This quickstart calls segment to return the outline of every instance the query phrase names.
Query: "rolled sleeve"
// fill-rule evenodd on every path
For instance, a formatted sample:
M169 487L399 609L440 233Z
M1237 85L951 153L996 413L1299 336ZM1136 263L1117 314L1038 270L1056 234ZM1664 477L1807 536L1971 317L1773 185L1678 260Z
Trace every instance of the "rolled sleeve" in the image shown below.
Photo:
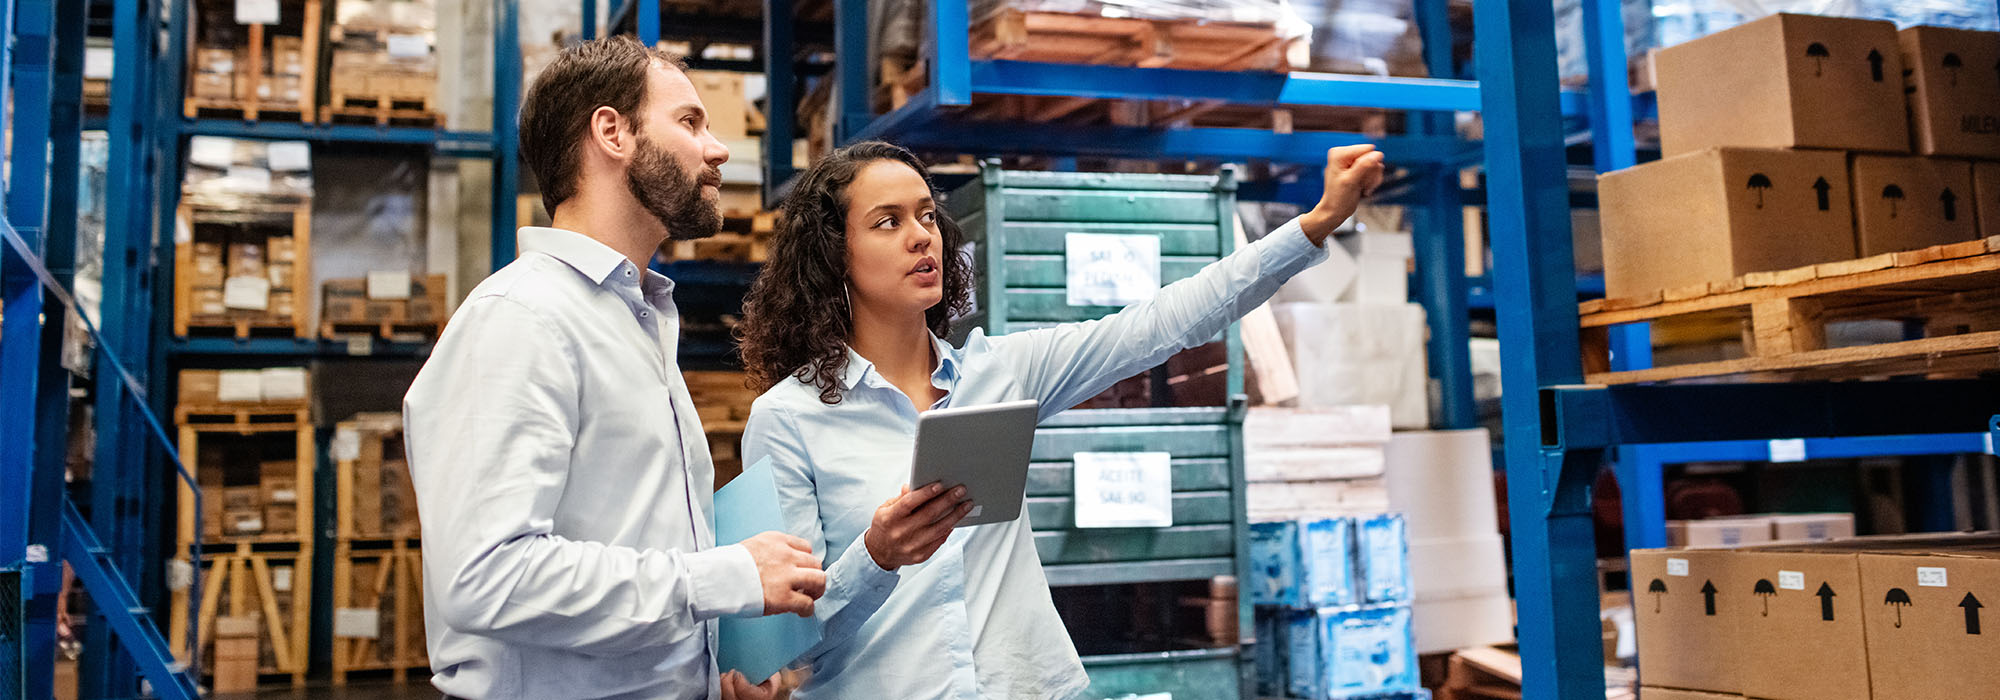
M726 616L755 617L765 613L761 581L753 558L746 548L738 543L686 555L686 573L692 593L690 602L697 619L709 619Z

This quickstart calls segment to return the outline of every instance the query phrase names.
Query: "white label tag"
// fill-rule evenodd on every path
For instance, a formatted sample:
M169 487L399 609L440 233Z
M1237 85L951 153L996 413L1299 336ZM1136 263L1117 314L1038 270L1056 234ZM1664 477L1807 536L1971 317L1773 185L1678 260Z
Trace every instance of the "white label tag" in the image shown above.
M334 620L334 637L374 639L379 638L380 620L380 613L378 609L356 608L340 608L335 611Z
M228 278L225 282L224 293L224 304L227 308L262 311L268 309L270 282L268 278L260 276L240 276Z
M430 52L429 42L425 37L418 35L390 35L387 39L387 52L391 58L421 58L427 56Z
M347 354L351 356L364 356L373 354L373 336L361 335L347 337L346 346Z
M288 503L296 503L297 499L296 491L291 489L275 489L270 492L269 502L281 504Z
M255 24L274 25L280 22L279 0L235 0L235 20L238 24L247 25Z
M208 136L192 136L189 142L189 163L216 169L225 169L233 164L235 156L235 142L228 138Z
M261 373L257 370L224 370L218 373L218 400L224 402L256 402L262 400L262 390Z
M367 295L370 300L408 300L411 295L411 275L407 270L400 271L393 270L389 271L371 271L367 278Z
M1075 525L1079 528L1143 527L1169 527L1172 523L1171 454L1164 452L1081 452L1074 455L1075 470L1074 481Z
M1686 559L1670 558L1667 561L1667 572L1668 576L1685 577L1689 575L1689 564Z
M1807 459L1805 439L1780 439L1769 441L1769 461L1776 463L1802 462Z
M1947 569L1940 567L1917 567L1917 584L1922 587L1948 587Z
M31 544L27 546L25 560L29 563L47 563L50 558L49 550L47 546L43 544Z
M267 153L267 163L271 171L290 172L306 171L310 169L310 145L305 141L282 141L269 143Z
M1805 590L1805 578L1803 572L1789 571L1782 570L1778 572L1778 588L1788 590Z
M259 193L269 193L271 184L271 171L266 168L231 164L227 169L225 176L233 186L240 187L244 192Z
M336 430L330 449L332 458L338 461L349 461L358 459L360 451L360 437L358 431L350 428L341 428Z
M102 79L107 80L113 78L114 62L114 50L109 47L87 47L85 51L83 71L83 76L87 79Z
M288 566L272 566L273 590L279 592L290 592L293 588L293 568Z
M1124 306L1152 299L1157 293L1161 283L1159 238L1147 235L1068 233L1065 247L1067 302L1069 306Z
M298 401L306 398L308 373L304 368L292 367L276 367L261 370L262 393L266 401Z

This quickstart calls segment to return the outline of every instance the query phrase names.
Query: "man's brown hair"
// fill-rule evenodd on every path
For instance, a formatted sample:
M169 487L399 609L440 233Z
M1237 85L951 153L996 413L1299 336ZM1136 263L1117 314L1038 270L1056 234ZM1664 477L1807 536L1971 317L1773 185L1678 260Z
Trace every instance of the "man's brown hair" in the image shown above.
M644 125L641 109L646 97L648 70L656 62L685 72L685 64L678 56L646 47L630 37L616 36L588 41L565 49L536 78L521 106L519 139L522 156L536 179L547 211L553 216L556 207L577 193L583 140L592 113L600 106L608 106L630 121L635 133Z

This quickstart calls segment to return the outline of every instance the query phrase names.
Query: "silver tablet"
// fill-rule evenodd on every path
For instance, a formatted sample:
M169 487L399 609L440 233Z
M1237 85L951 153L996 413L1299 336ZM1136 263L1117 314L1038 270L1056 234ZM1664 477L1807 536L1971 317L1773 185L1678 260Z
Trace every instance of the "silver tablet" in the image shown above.
M963 484L974 506L958 527L1010 521L1019 517L1025 494L1025 484L1038 416L1039 401L1031 400L929 410L919 417L910 484L913 489L939 481L947 489Z

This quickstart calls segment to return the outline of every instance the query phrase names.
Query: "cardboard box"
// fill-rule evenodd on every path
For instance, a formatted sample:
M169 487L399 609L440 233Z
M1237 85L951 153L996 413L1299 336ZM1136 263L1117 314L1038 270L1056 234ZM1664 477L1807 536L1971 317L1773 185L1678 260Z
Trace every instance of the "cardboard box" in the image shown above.
M198 74L230 74L236 71L237 56L233 48L200 47L195 50L194 65L193 70Z
M288 291L275 291L270 294L267 304L267 311L270 315L282 318L287 318L297 315L296 296Z
M1792 14L1778 14L1659 51L1655 70L1663 155L1670 157L1714 147L1816 148L1896 153L1909 152L1908 120L1905 114L1901 61L1895 26L1890 22Z
M1748 597L1734 554L1731 550L1656 549L1632 551L1630 578L1635 596L1634 611L1640 667L1645 669L1647 682L1661 686L1726 693L1739 693L1743 668L1738 611L1748 604Z
M1915 153L1930 155L2000 158L2000 33L1931 26L1917 26L1901 30L1898 34L1905 79L1911 134Z
M239 616L218 616L214 618L214 634L217 639L255 638L260 632L261 615L254 613L245 615Z
M1638 693L1638 700L1744 700L1738 695L1712 693L1645 686L1641 686Z
M178 402L185 404L212 404L217 402L220 379L219 370L188 369L180 371L178 386Z
M383 501L382 492L383 464L368 460L358 460L353 463L352 492L349 496L350 514L355 533L365 536L382 534L383 530Z
M1974 182L1973 189L1976 202L1975 211L1980 237L2000 236L2000 162L1976 162L1972 165Z
M233 242L227 247L226 274L230 277L265 277L263 244L247 242Z
M280 505L292 505L298 503L298 484L296 478L290 475L280 476L275 476L267 474L260 479L260 500L265 506Z
M1870 600L1863 595L1856 558L1853 552L1772 551L1750 550L1736 552L1739 578L1727 596L1737 603L1723 612L1740 636L1744 665L1739 691L1747 696L1771 700L1869 700L1869 661L1862 615Z
M210 690L213 694L221 695L256 692L257 686L259 640L255 638L241 639L218 639L215 644L215 657L212 664L214 676Z
M235 80L233 74L223 73L195 73L190 76L190 94L199 99L230 100L235 98Z
M1867 633L1867 649L1874 700L1969 700L1992 697L2000 681L2000 630L1988 629L2000 621L1983 609L2000 601L2000 549L1956 550L1927 554L1862 554L1859 558L1862 606Z
M715 137L723 140L747 138L747 111L749 104L745 98L743 74L733 72L692 70L685 73L694 85L708 116L708 129Z
M190 288L190 312L195 315L222 315L228 312L224 288L218 284L194 286Z
M269 534L282 535L299 534L298 510L296 505L284 504L270 504L263 507L264 531Z
M1666 289L1727 280L1752 272L1786 269L1856 257L1846 158L1838 152L1724 148L1686 154L1602 175L1598 181L1607 295L1613 298L1639 296Z
M295 239L291 236L274 236L266 240L268 262L274 263L295 263L297 259L297 251Z
M1779 542L1822 541L1849 539L1855 537L1855 519L1853 513L1819 513L1815 514L1791 514L1770 516L1773 540Z
M270 72L279 75L298 76L303 74L305 65L303 53L303 37L277 36L271 39L270 64Z
M233 486L224 488L220 494L223 507L228 510L243 510L254 509L260 506L263 497L261 488L256 486Z
M302 78L297 75L262 75L253 91L260 101L285 103L300 101L302 93ZM247 95L251 93L246 76L238 75L239 82L236 91L240 95Z
M1864 257L1973 240L1976 236L1971 167L1966 161L1913 157L1855 155L1852 159L1852 176L1859 256Z
M253 507L246 509L225 509L222 520L223 524L223 533L227 536L252 536L262 534L265 530L262 508Z
M260 481L269 481L275 479L292 479L296 484L297 472L297 462L293 460L267 460L259 463Z
M1668 539L1670 546L1695 547L1732 547L1770 542L1772 538L1772 526L1770 517L1751 517L1720 518L1688 521L1669 521Z

